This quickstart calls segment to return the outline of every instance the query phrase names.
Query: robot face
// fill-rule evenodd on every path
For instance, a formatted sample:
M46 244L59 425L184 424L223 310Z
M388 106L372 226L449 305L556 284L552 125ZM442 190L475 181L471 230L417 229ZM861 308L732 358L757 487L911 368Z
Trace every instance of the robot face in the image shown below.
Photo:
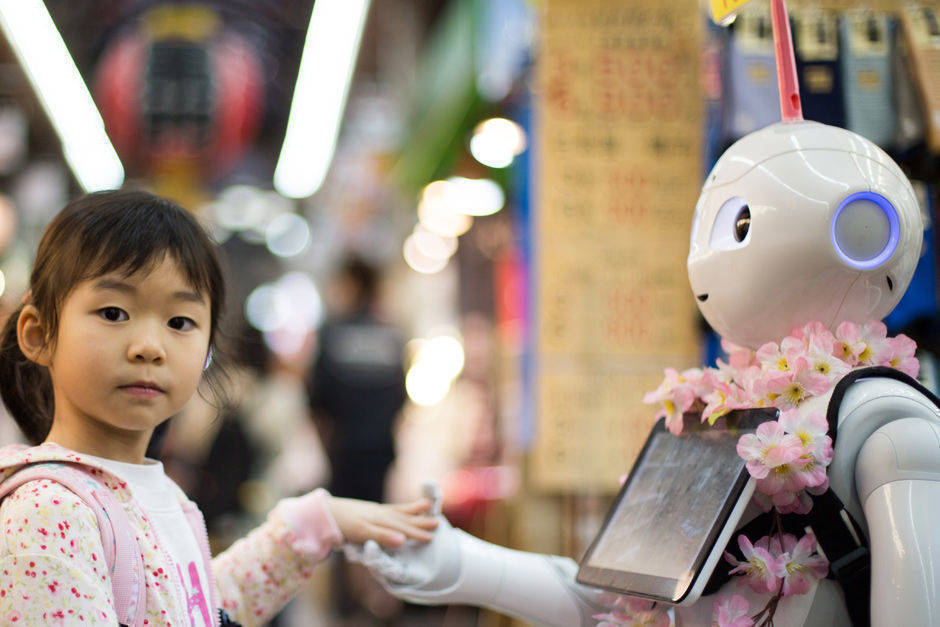
M690 284L702 314L720 335L739 345L755 348L768 341L779 341L796 327L817 319L833 330L841 321L863 322L884 317L898 303L912 276L922 246L923 222L913 190L898 166L873 143L849 131L812 122L777 123L740 139L719 159L703 187L694 215L688 262Z

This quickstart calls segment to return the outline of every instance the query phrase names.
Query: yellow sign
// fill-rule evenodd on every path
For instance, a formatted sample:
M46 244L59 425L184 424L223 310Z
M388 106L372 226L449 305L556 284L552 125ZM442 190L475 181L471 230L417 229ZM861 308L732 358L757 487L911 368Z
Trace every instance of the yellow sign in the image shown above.
M722 24L729 16L751 0L711 0L711 5L713 21L718 24Z

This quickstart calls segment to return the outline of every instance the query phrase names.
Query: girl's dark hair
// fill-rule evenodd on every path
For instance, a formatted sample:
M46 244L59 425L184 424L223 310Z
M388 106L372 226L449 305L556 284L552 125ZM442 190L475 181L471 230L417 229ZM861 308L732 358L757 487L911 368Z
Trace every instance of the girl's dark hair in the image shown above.
M26 358L19 348L17 337L17 320L24 306L30 304L36 307L49 342L53 345L57 336L60 306L78 283L114 272L129 276L139 271L149 272L168 255L177 262L192 288L209 299L211 313L210 346L216 356L225 291L223 276L214 244L191 214L173 202L145 192L119 190L91 193L70 202L48 225L41 239L31 275L28 297L9 317L0 337L0 396L28 440L34 444L42 443L51 428L54 410L52 386L47 369ZM214 367L205 374L214 393L222 394Z

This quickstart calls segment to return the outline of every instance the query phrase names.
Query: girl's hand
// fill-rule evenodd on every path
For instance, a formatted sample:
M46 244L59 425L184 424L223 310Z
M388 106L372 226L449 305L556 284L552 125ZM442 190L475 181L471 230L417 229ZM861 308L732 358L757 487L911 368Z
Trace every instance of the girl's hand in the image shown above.
M435 517L423 514L429 510L431 503L428 499L421 499L405 504L381 504L369 501L332 497L327 500L328 507L346 542L361 544L371 539L383 546L392 547L400 547L408 537L426 543L432 539L432 531L439 523Z

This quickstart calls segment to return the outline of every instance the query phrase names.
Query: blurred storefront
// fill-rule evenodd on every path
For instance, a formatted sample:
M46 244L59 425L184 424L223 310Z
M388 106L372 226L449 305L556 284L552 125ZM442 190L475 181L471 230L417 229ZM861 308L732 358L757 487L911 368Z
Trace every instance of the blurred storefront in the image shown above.
M173 420L164 450L168 471L212 514L210 532L217 549L226 546L264 516L277 499L329 484L330 441L308 403L307 379L319 349L318 331L335 306L329 280L345 256L357 254L381 270L376 316L397 328L406 341L403 368L407 399L396 421L396 458L385 479L387 501L414 498L427 478L443 486L445 514L453 524L501 545L578 557L590 542L654 420L642 397L662 380L662 369L715 362L722 350L695 308L685 268L692 212L703 178L719 154L737 138L777 119L778 105L768 3L755 0L726 28L709 22L706 3L645 0L356 0L200 2L21 0L0 7L4 38L0 54L0 310L6 314L22 299L39 233L66 201L81 192L124 185L145 187L179 200L199 217L226 254L232 297L229 306L238 405L222 418L196 401ZM935 214L940 141L940 11L934 4L890 0L790 0L805 116L864 134L889 152L915 181L928 227L920 265L905 298L887 320L891 334L903 331L919 342L923 384L937 390L938 327ZM345 623L333 613L327 567L276 624L509 625L511 619L466 608L406 608L366 581L359 581L362 603ZM17 440L15 426L0 419L0 443Z

